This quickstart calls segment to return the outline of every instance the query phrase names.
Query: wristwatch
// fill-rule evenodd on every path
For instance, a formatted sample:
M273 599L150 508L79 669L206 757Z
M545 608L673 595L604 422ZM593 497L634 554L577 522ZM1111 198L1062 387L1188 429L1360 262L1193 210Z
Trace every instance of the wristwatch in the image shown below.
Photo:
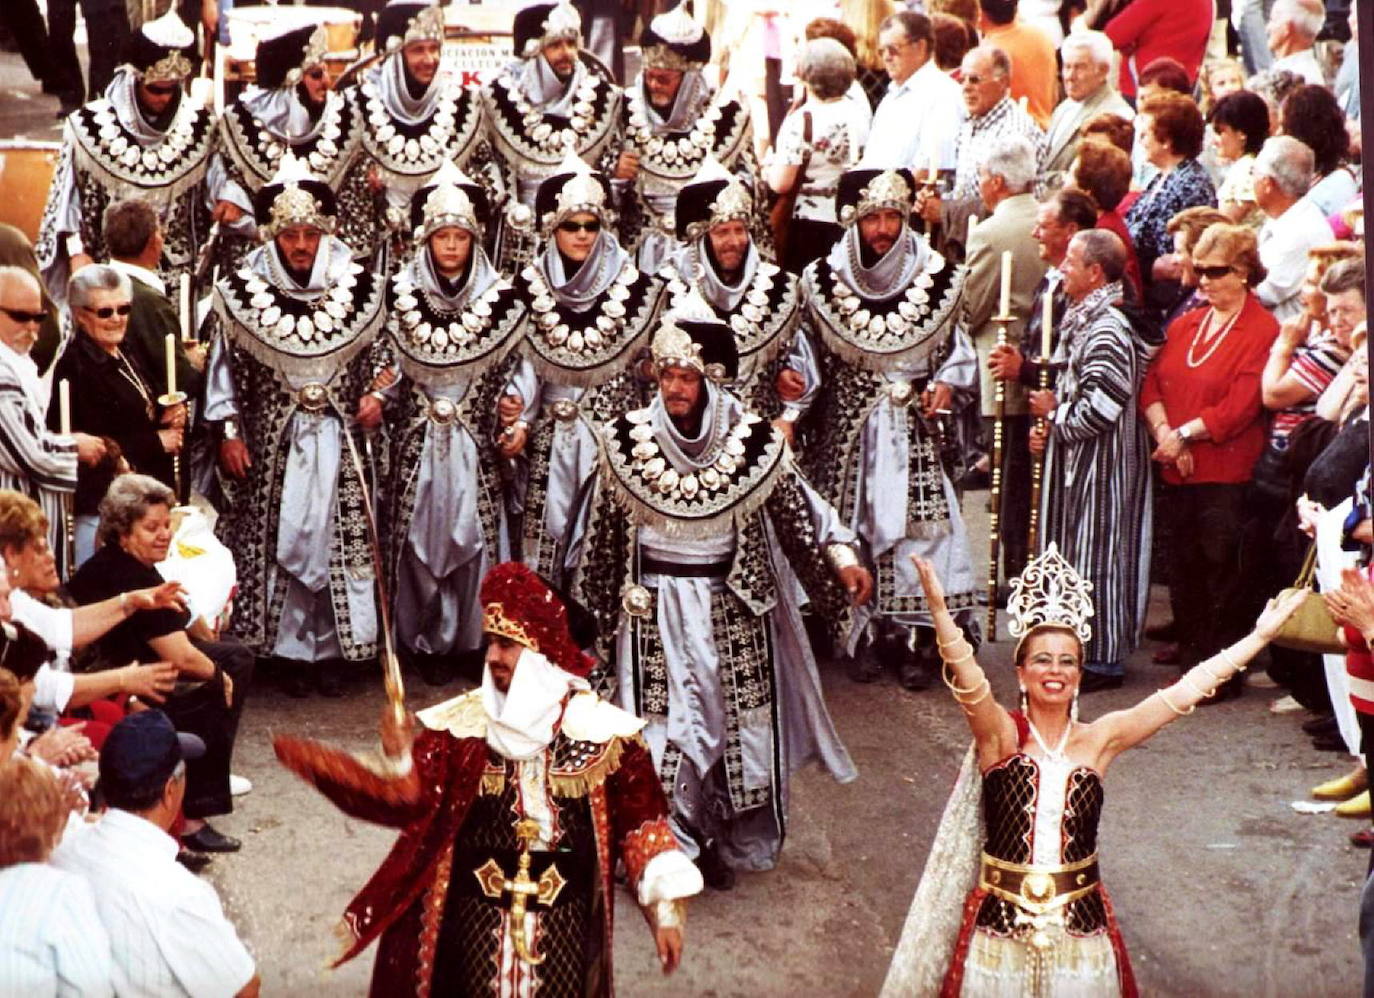
M1185 442L1189 441L1192 435L1188 428L1188 424L1185 423L1176 428L1175 432L1176 432L1181 440Z

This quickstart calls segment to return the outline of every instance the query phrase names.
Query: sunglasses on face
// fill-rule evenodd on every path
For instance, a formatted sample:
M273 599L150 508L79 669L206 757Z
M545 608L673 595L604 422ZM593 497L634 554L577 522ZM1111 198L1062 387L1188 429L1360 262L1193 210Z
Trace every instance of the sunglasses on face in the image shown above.
M151 95L158 96L168 96L175 93L179 89L177 85L173 84L145 84L145 88Z
M1223 265L1205 266L1194 263L1194 270L1199 277L1205 278L1213 280L1218 280L1227 276L1233 272L1234 268L1229 265Z
M86 306L82 306L83 309L101 319L109 319L116 315L123 316L128 316L131 311L131 303L124 303L117 306L104 306L97 308Z
M559 231L571 234L580 232L595 233L599 232L601 228L601 222L597 220L582 222L567 220L558 225Z
M32 312L0 306L0 310L13 321L20 324L32 323L37 324L42 323L49 314L45 311Z
M317 81L324 78L325 74L325 70L321 67L316 67L307 71L303 74L304 78Z
M972 86L979 86L983 84L997 81L1001 76L986 75L968 74L963 77L965 83Z
M887 58L895 58L900 55L903 50L911 44L910 40L899 43L882 47L879 51L881 56Z

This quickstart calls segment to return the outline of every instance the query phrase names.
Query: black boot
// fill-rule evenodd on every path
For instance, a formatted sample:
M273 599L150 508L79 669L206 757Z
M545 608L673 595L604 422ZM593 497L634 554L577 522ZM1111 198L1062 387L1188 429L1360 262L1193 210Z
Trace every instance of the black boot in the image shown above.
M696 862L706 885L716 890L727 891L734 887L736 879L735 871L725 863L714 840L709 840L702 845Z
M314 689L316 667L314 663L298 661L281 660L282 668L282 689L290 698L303 699L309 698Z
M903 687L914 692L924 691L932 685L938 675L940 666L937 646L934 641L934 632L924 628L918 628L911 632L913 648L904 648L905 653L900 668L900 680Z
M418 671L426 683L431 686L441 686L447 684L452 678L452 671L448 656L428 653L414 653L414 660Z

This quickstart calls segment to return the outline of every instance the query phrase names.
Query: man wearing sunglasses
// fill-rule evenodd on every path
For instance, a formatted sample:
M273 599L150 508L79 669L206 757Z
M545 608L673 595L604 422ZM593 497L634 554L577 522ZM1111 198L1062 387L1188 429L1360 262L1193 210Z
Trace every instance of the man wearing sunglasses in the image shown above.
M675 248L673 212L679 194L709 156L736 174L746 190L754 190L758 172L747 105L737 96L718 99L701 73L711 54L711 37L681 4L652 20L641 34L642 74L626 91L627 119L626 150L614 175L621 208L621 235L625 246L635 252L640 268L656 272ZM743 223L762 233L768 220L760 205Z
M219 431L219 463L225 495L220 524L239 567L239 586L231 630L260 657L282 661L287 694L304 698L314 689L327 696L342 695L342 662L375 658L378 629L374 592L375 571L363 498L367 485L348 434L380 425L382 401L373 395L369 350L384 321L384 282L354 261L352 250L334 235L339 208L331 190L288 153L277 176L259 191L254 212L265 242L216 285L216 310L224 334L213 340L203 414Z
M289 149L296 158L306 162L311 173L336 192L353 157L359 134L359 114L352 104L334 91L324 63L329 46L325 27L302 26L259 41L255 53L256 84L226 109L219 122L219 150L211 163L208 184L214 219L222 225L217 254L222 272L233 268L256 244L254 198L275 174L284 151Z
M183 98L182 85L194 72L199 57L192 32L173 11L144 25L128 39L121 64L105 93L68 116L63 133L64 146L35 248L46 285L58 306L65 304L68 277L85 266L110 256L103 230L103 209L112 201L131 196L144 197L157 211L168 237L155 270L172 287L190 268L211 224L203 186L213 148L214 130L212 114Z
M382 57L346 95L359 114L361 152L343 180L338 194L343 203L360 206L361 210L345 212L339 234L360 259L376 260L385 271L390 269L380 255L384 248L395 253L409 246L408 218L412 193L431 182L443 162L450 162L490 191L500 188L500 170L491 160L479 90L461 87L456 77L442 66L444 16L438 3L393 0L379 14L375 44Z
M76 489L78 461L93 466L105 456L105 444L100 438L81 433L61 435L46 429L49 389L28 355L38 335L39 324L47 317L37 279L20 267L0 267L0 487L36 497L48 519L48 543L53 552L65 551L65 501Z
M792 443L796 417L819 379L814 369L814 351L799 324L802 314L799 278L763 259L749 232L755 206L749 187L711 158L678 196L675 217L676 235L682 244L659 273L667 284L670 306L694 290L734 332L739 360L739 374L730 387L733 394L758 413L776 421L777 426ZM790 349L792 358L775 383L773 361ZM787 401L778 393L780 389L787 393Z
M581 58L582 22L577 9L566 0L555 3L534 4L517 12L513 21L514 61L483 89L489 136L499 161L505 165L507 189L513 190L519 203L532 209L541 182L558 172L569 147L590 166L606 171L624 166L626 159L621 152L623 90ZM516 256L527 256L533 240L527 214L520 218L529 237L517 248L503 249L499 265L505 270Z

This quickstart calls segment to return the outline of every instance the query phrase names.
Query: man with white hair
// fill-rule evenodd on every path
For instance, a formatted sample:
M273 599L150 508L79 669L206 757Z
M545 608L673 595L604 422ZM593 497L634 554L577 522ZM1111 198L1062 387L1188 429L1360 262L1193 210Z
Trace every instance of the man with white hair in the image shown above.
M1113 49L1110 38L1098 31L1078 31L1069 35L1060 47L1062 59L1062 78L1067 98L1055 108L1049 124L1040 170L1042 180L1057 185L1073 163L1080 143L1080 129L1088 121L1102 114L1114 114L1130 120L1134 117L1134 110L1116 89L1111 80Z
M1321 0L1277 0L1271 9L1266 29L1266 40L1274 59L1270 69L1290 71L1302 76L1309 84L1326 85L1325 73L1316 57L1314 43L1325 21L1325 10Z
M0 266L0 488L16 490L36 498L48 519L49 547L58 554L60 568L66 568L63 558L65 526L63 498L75 493L78 460L93 465L105 455L105 444L98 438L85 434L59 435L45 428L50 391L29 355L45 313L38 280L21 267Z
M1332 241L1333 231L1320 209L1304 195L1312 184L1314 156L1310 148L1290 136L1276 136L1267 140L1256 158L1253 170L1255 202L1267 218L1258 235L1260 258L1268 273L1264 281L1254 289L1260 300L1281 323L1300 312L1299 292L1308 268L1308 253L1313 247Z
M1036 290L1047 269L1034 234L1038 205L1031 191L1036 175L1036 152L1029 140L1015 135L995 143L979 170L979 191L985 211L991 213L968 235L965 294L967 331L977 352L984 441L992 442L995 386L988 364L1001 324L992 320L1000 311L999 293L1003 254L1011 253L1012 280L1009 312L1016 318L1006 325L1008 343L1019 343L1031 312ZM1003 482L1029 482L1028 422L1025 389L1018 383L1005 384L1007 422L1003 438ZM1005 488L1002 494L1001 518L1005 572L1008 579L1018 576L1025 562L1029 517L1028 497L1024 488Z

